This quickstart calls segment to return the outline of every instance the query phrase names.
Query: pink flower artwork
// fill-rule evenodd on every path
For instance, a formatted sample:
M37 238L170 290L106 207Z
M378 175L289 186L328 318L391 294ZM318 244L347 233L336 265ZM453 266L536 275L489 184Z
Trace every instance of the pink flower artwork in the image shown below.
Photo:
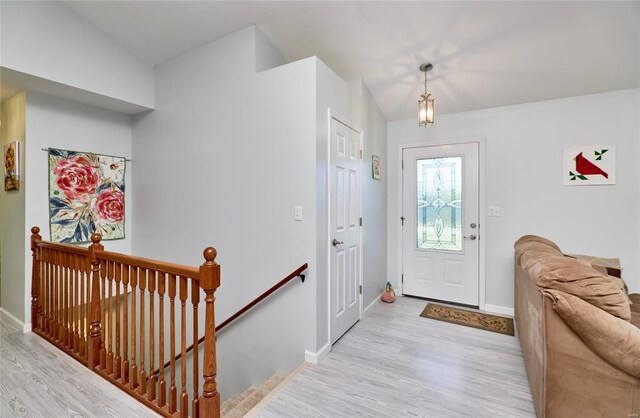
M100 233L104 240L124 238L125 206L124 184L125 170L125 158L97 154L56 149L49 149L49 207L51 240L55 242L72 243L88 242L94 232Z

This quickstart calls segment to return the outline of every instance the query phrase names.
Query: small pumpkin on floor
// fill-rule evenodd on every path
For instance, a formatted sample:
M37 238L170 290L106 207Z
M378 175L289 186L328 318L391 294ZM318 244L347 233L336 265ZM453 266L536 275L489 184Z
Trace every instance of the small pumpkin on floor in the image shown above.
M390 282L387 282L385 291L383 293L381 297L382 302L391 303L395 302L396 296L392 286Z

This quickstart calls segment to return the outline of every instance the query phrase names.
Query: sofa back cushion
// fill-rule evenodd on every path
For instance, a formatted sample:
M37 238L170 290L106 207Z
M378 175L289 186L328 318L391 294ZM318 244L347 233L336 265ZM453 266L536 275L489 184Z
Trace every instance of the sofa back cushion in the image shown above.
M535 280L537 285L542 288L559 290L578 297L611 314L626 321L630 321L630 304L626 294L612 278L595 270L587 261L564 256L555 245L551 245L545 240L538 237L529 238L524 236L516 244L516 260L529 275Z

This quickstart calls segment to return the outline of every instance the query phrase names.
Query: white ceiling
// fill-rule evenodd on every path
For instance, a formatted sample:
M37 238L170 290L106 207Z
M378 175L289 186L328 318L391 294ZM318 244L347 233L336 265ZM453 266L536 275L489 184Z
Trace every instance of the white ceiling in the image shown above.
M74 2L66 1L67 5L149 62L159 63L254 23L266 35L289 61L316 55L347 80L362 77L389 121L415 117L417 100L423 89L419 63L432 62L435 68L430 74L430 91L436 99L436 111L441 114L566 97L640 86L640 2L421 2L375 1L325 2L311 1L288 2L96 1Z

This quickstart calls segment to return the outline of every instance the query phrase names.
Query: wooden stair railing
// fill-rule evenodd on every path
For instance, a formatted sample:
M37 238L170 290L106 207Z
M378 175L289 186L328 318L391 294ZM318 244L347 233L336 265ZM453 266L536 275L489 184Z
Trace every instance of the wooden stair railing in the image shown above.
M220 283L220 266L215 262L216 250L211 247L204 250L205 263L198 267L190 267L105 251L99 233L91 236L92 243L88 248L42 241L38 227L32 227L31 246L33 262L31 296L32 330L132 396L164 416L187 417L191 411L191 417L216 418L220 417L220 399L216 384L216 366L214 294ZM182 357L186 355L188 338L196 350L204 342L204 358L201 366L198 356L194 355L190 373L193 388L187 388L187 362L181 362L179 384L176 375L176 337ZM199 339L198 326L200 297L204 295L204 336ZM162 371L159 381L155 373L156 357ZM168 343L171 361L165 365L165 349ZM169 310L169 334L165 333L167 306ZM170 368L170 380L165 382L164 367ZM186 326L190 310L192 327ZM175 321L177 303L180 321ZM187 309L187 301L191 304L191 309Z
M280 281L231 316L220 324L215 327L215 332L217 333L260 302L265 299L294 278L299 277L304 284L305 278L304 271L308 269L308 264L306 263L299 267ZM201 339L187 348L185 352L178 354L172 361L177 361L195 349L195 355L197 356L198 343L202 343L204 340L204 336ZM168 367L171 363L171 360L163 365L155 371L154 375L164 374L164 368Z

